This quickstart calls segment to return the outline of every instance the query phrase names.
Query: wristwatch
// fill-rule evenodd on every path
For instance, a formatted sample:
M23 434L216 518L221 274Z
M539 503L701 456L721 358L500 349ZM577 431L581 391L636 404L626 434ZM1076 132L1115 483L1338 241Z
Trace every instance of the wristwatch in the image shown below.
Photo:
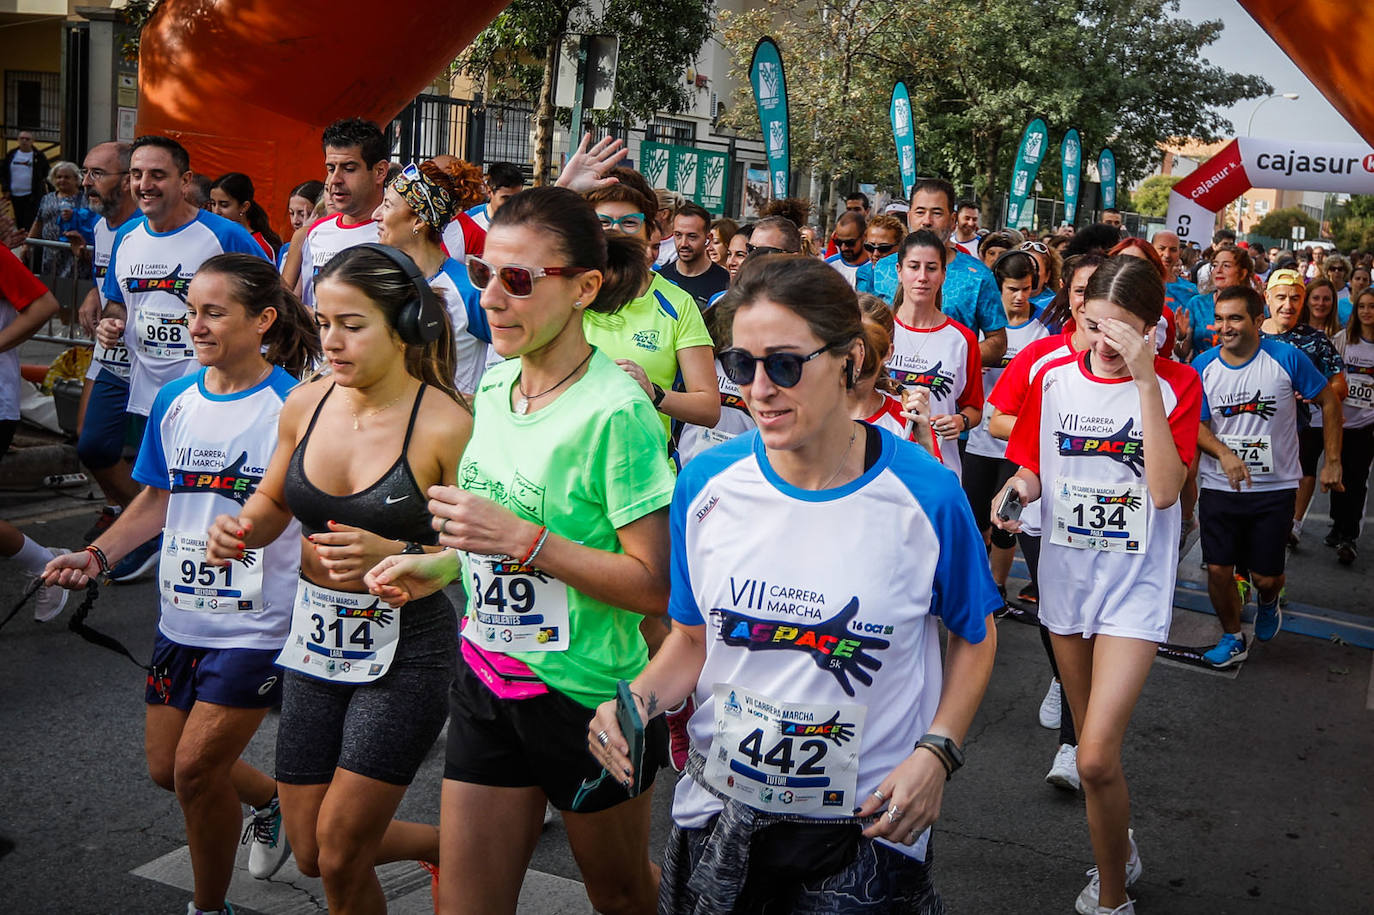
M651 383L651 386L654 392L652 402L655 407L659 407L666 394L665 390L661 386L656 383Z
M931 733L927 733L921 737L915 745L914 749L925 749L931 752L940 760L946 771L948 780L964 763L964 754L953 740L947 736Z
M404 547L400 554L421 554L425 552L423 546L417 542L411 541L401 541L404 543Z

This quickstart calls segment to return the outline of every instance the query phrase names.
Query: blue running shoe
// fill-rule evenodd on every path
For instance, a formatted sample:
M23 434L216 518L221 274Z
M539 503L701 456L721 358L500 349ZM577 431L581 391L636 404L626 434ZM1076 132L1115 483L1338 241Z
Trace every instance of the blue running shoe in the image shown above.
M155 569L159 561L162 538L160 534L133 550L111 568L109 575L111 581L121 583L137 581Z
M1266 642L1270 640L1276 635L1280 628L1282 617L1282 613L1278 599L1271 605L1259 604L1255 624L1254 634L1259 641Z
M1216 669L1226 669L1245 660L1248 656L1248 652L1243 634L1236 634L1224 633L1216 646L1204 654L1203 658Z

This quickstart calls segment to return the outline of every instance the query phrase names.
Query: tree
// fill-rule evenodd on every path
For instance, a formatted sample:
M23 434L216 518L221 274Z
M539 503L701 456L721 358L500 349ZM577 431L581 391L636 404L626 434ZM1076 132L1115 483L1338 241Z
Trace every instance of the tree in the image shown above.
M1317 220L1298 207L1289 207L1270 211L1253 227L1252 234L1281 239L1290 238L1292 228L1296 226L1304 226L1308 238L1315 239L1319 237L1319 225Z
M515 0L470 44L453 66L482 85L488 99L533 101L535 126L535 181L541 184L548 176L554 118L571 123L566 109L557 112L553 103L558 47L562 36L573 31L619 35L621 39L613 107L590 118L598 123L625 123L649 119L656 111L683 111L690 102L684 75L711 33L713 0L661 0L649 5L629 0L608 0L604 4L578 0Z
M1341 250L1346 251L1354 249L1367 250L1374 249L1374 195L1355 195L1350 198L1349 202L1338 209L1332 219L1333 239Z
M1155 175L1145 179L1136 190L1133 195L1135 211L1147 216L1162 217L1167 213L1170 192L1181 176L1165 175Z

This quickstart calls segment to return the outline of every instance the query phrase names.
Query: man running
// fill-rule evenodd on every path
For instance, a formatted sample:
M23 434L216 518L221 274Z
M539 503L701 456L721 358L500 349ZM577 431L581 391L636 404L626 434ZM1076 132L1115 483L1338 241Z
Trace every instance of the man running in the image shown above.
M688 292L696 301L699 307L704 307L713 296L727 288L730 279L728 271L711 260L707 252L707 239L711 218L707 211L695 203L687 202L678 208L673 218L673 238L678 259L660 266L658 273L666 279Z
M837 249L835 253L825 258L825 262L834 268L844 277L851 287L855 286L857 273L860 267L869 260L867 253L862 247L867 228L867 221L860 211L847 209L837 220L835 232L832 239Z
M947 240L950 253L941 295L941 310L952 319L981 335L979 346L982 366L1000 366L1007 345L1005 315L995 280L990 270L980 261ZM913 186L908 221L909 230L929 229L943 239L951 239L955 214L955 193L953 185L944 179L921 179Z
M492 165L486 176L486 185L489 195L488 201L468 209L467 213L484 232L489 228L491 219L508 198L524 189L524 174L519 166L509 162L497 162Z
M381 202L387 173L389 148L384 134L375 123L357 118L337 120L326 128L322 137L326 175L325 188L335 212L319 220L312 226L303 243L300 295L307 307L314 308L314 275L340 251L362 244L378 242L378 228L371 216Z
M977 257L981 239L978 233L980 226L980 208L977 202L972 200L960 201L956 208L956 217L955 232L952 238L953 243L969 255Z
M1293 345L1259 336L1265 300L1249 286L1232 286L1218 291L1215 305L1218 345L1200 354L1192 364L1202 378L1204 393L1198 442L1202 452L1199 507L1203 556L1207 565L1209 594L1223 631L1219 643L1203 657L1220 670L1244 661L1249 651L1241 627L1241 601L1234 577L1237 565L1249 571L1259 591L1255 638L1266 642L1277 634L1281 621L1279 597L1284 581L1287 536L1293 515L1300 470L1295 394L1322 406L1327 454L1341 454L1340 406L1335 391L1309 359ZM1324 466L1321 481L1325 490L1340 485L1339 461Z

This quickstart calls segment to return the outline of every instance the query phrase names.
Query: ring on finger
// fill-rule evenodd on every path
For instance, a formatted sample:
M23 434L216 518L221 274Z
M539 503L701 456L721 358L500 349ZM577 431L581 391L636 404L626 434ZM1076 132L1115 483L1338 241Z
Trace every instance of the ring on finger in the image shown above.
M871 794L875 797L880 801L885 801L887 798L885 794L879 789L875 789Z
M440 532L445 535L448 535L447 526L449 519L446 518L441 521Z
M895 823L901 816L902 812L898 805L894 804L889 807L887 814L890 823Z
M602 730L596 735L599 743L604 747L609 744L609 737L606 731Z

